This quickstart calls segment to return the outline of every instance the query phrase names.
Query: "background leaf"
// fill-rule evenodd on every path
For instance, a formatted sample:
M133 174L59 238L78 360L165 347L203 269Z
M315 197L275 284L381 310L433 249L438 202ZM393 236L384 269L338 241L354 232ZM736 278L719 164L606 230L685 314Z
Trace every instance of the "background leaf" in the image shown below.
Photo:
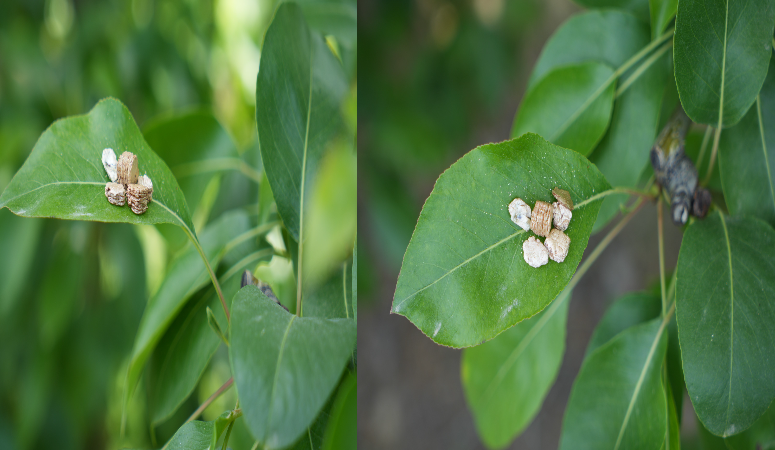
M346 77L340 63L319 36L308 29L300 8L292 3L284 3L279 6L265 37L256 87L256 118L261 155L277 206L285 225L298 242L300 234L301 212L304 207L305 190L309 189L320 159L329 141L341 128L340 102L347 90Z
M44 222L40 220L23 219L0 209L0 254L7 255L13 255L13 258L1 258L0 263L0 323L11 316L7 315L14 307L19 298L33 261L38 242L39 235Z
M170 223L183 227L195 237L194 229L184 197L174 177L162 159L148 146L127 108L117 100L109 98L101 101L86 115L68 117L52 124L40 137L29 157L0 196L0 208L6 207L16 214L27 217L49 217L74 220L89 220L107 222L125 222L139 224ZM135 215L128 206L116 207L107 201L104 190L109 178L101 162L103 148L113 148L118 158L125 150L137 154L140 173L147 173L154 183L153 199L144 215Z
M775 231L763 222L751 217L740 218L723 216L719 212L689 226L684 235L677 265L676 314L685 378L689 396L700 420L710 432L722 436L729 436L745 430L766 411L775 396L775 380L771 375L775 370L775 331L771 325L775 320L775 279L772 275L775 271L772 256L775 252Z
M649 6L652 29L652 40L665 31L668 25L675 15L678 7L678 0L649 0Z
M214 421L205 422L203 421L193 421L185 423L175 434L169 442L166 447L171 450L206 450L210 449L214 450L217 442L229 423L234 420L231 412L226 412Z
M357 447L356 436L357 438L357 375L349 372L346 376L339 389L331 411L331 415L328 422L323 447L324 450L355 450Z
M356 328L354 320L342 319L326 319L294 316L269 299L254 286L247 286L239 291L234 299L230 336L230 354L233 374L245 420L254 437L268 448L280 448L293 443L313 421L336 385L347 360L355 346Z
M583 205L578 203L611 187L595 167L578 153L552 145L539 136L530 133L513 140L481 146L469 152L441 175L425 204L404 258L394 297L392 311L405 316L435 342L454 347L466 347L480 344L543 309L565 288L581 258L600 204L599 200ZM535 269L524 263L521 243L533 233L524 231L510 220L506 205L514 198L519 197L532 206L536 200L553 201L551 190L557 186L568 190L576 207L567 234L571 240L569 253L563 264L554 263Z
M722 131L719 144L719 165L725 200L731 215L749 215L757 217L775 226L775 167L775 60L770 59L769 72L757 100L744 117L737 125Z
M682 0L678 6L674 44L675 77L682 105L687 114L694 122L725 127L735 125L744 115L756 98L764 80L772 50L771 44L775 22L775 4L767 0L729 0L724 2L713 0Z
M632 327L661 316L661 299L650 292L633 292L625 295L615 301L606 311L603 317L595 328L585 354L585 359L595 350L608 342L620 333Z
M559 449L591 449L608 448L631 449L659 449L665 438L667 415L667 407L661 377L661 369L667 342L663 319L656 319L649 322L635 326L619 334L606 344L593 351L585 360L573 386L563 422Z
M154 296L148 303L138 329L127 375L127 389L125 397L125 405L131 396L147 360L166 330L186 303L189 297L209 281L203 260L193 246L189 246L186 251L173 261L161 286ZM249 224L246 213L239 211L223 216L203 231L200 244L212 267L216 267L223 256L223 249L229 241L249 229Z
M550 141L560 146L573 149L584 155L589 154L604 134L610 119L616 83L611 82L615 70L605 64L594 62L586 62L580 64L561 67L553 70L547 74L527 92L519 108L512 131L512 137L517 137L527 132L533 132L546 137Z
M550 306L538 314L515 325L495 338L479 346L464 349L461 361L461 381L481 439L490 448L504 448L525 429L538 412L548 391L554 383L562 361L565 348L566 325L570 292L564 291Z
M731 450L742 450L771 449L775 447L775 407L771 406L767 412L763 415L747 430L737 435L725 439L726 446Z

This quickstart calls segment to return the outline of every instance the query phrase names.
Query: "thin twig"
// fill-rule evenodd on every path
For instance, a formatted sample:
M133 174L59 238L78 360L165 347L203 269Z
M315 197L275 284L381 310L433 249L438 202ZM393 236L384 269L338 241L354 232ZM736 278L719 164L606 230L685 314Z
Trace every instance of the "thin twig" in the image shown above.
M707 145L710 139L710 135L713 129L711 126L707 126L704 134L699 154L697 160L696 164L696 168L699 170L704 160L705 152L706 154Z
M658 228L659 263L660 271L661 302L662 308L662 315L664 316L666 312L666 305L667 301L666 297L665 280L664 248L663 218L663 202L657 202Z
M192 235L187 229L186 232L203 260L205 263L206 268L218 295L228 321L230 321L230 314L223 295L220 285L214 272L207 257L204 252L197 238Z
M194 420L213 402L221 395L233 385L233 377L228 380L214 393L198 408L194 412L186 421L186 423Z
M702 184L707 185L711 177L713 170L717 154L719 143L721 131L721 126L715 129L711 158L709 164L706 176Z

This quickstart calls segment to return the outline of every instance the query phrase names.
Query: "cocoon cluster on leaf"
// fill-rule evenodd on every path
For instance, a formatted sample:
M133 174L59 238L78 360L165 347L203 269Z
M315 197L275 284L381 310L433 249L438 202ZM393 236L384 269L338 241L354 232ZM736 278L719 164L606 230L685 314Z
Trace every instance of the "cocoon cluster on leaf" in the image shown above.
M138 161L136 155L130 152L124 152L117 162L113 149L107 148L102 151L102 163L112 182L106 183L105 194L110 203L117 206L122 206L128 202L131 209L135 214L143 214L147 210L148 204L152 199L153 183L147 175L139 176Z

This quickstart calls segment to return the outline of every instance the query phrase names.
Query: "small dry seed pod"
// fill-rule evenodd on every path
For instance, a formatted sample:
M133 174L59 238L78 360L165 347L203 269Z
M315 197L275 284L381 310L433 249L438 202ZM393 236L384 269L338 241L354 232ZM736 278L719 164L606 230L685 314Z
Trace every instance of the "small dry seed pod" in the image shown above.
M570 242L570 238L561 231L557 229L552 229L549 235L545 241L545 245L548 251L549 258L556 262L561 263L567 257Z
M139 184L129 184L127 187L127 199L130 207L134 213L139 215L145 213L151 194L152 189Z
M550 233L553 214L553 208L551 204L541 201L537 201L532 211L530 227L535 234L546 237Z
M125 190L123 185L114 182L110 182L106 184L105 190L105 194L110 203L117 206L123 206L126 202L126 195Z
M102 153L102 162L105 169L111 181L111 182L115 183L117 180L117 159L114 151L110 148L105 148Z
M532 235L529 239L523 242L523 255L526 263L532 267L537 268L548 263L549 253L547 249L542 242L533 236Z
M509 213L513 222L527 232L530 228L531 209L521 198L515 198L508 206Z
M573 210L574 206L572 200L568 191L555 187L552 191L553 196L560 202L564 204L569 210Z
M123 152L118 161L117 171L118 183L124 185L137 184L139 173L137 156L130 152Z
M560 202L554 202L553 205L553 218L555 227L560 230L563 231L567 230L570 221L572 217L572 212L564 203Z
M152 202L153 184L150 178L146 175L140 176L138 179L138 183L137 183L150 189L150 192L148 196L148 202Z

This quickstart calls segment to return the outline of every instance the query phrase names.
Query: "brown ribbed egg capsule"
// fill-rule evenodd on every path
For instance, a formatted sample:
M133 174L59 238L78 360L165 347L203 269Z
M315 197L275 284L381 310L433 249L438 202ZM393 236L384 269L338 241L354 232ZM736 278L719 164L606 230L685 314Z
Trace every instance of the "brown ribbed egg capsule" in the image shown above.
M105 194L110 203L117 206L123 206L126 202L126 197L125 190L123 185L116 183L110 182L106 184L105 190Z
M551 204L541 201L537 201L532 211L530 227L534 233L540 236L548 236L551 229L551 225L553 217L553 208Z
M139 184L129 184L127 187L127 199L130 207L134 213L139 215L145 213L147 209L147 206L151 196L152 189Z
M545 241L545 245L548 251L549 258L556 262L560 263L564 261L568 253L570 241L570 238L561 231L557 229L552 229L549 235Z
M139 176L138 161L136 155L130 152L123 152L118 160L117 173L117 183L125 185L136 184Z

